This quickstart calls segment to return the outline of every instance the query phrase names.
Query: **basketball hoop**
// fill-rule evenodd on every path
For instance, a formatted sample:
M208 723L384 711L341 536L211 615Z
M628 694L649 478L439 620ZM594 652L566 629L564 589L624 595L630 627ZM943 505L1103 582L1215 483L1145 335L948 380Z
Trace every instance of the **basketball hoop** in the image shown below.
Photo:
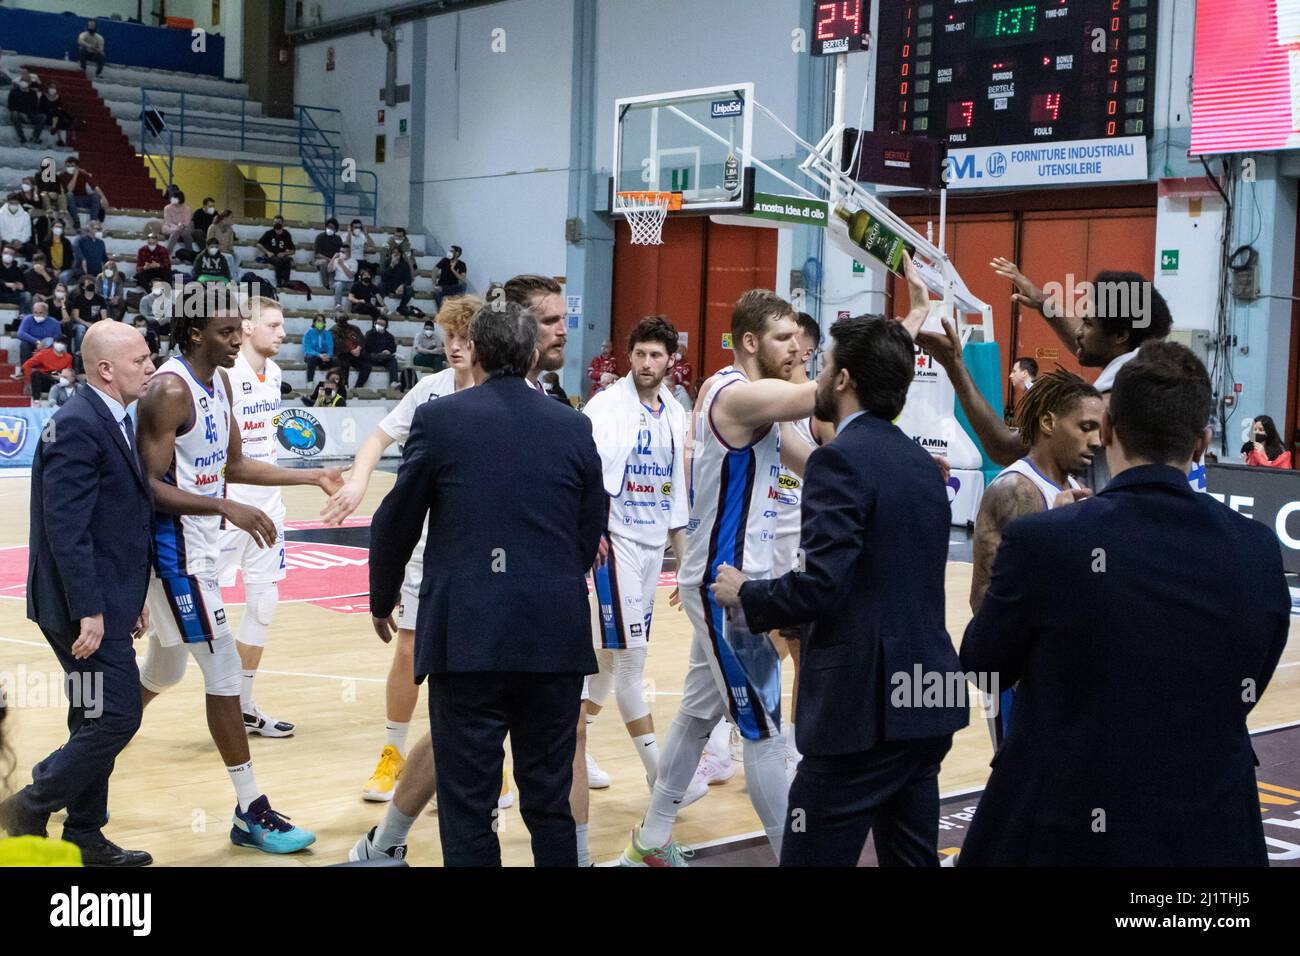
M662 231L674 194L670 192L620 192L615 195L614 211L623 215L628 222L631 233L631 243L635 245L663 245Z

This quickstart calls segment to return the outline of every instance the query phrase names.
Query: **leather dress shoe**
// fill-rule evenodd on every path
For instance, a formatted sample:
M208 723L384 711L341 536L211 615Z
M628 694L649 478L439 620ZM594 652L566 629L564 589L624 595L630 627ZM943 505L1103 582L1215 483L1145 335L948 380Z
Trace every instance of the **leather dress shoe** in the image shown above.
M0 827L13 837L24 836L35 836L48 839L48 814L37 814L30 811L21 801L21 793L16 793L0 802Z
M150 865L154 860L148 852L137 850L125 850L105 838L102 842L89 846L80 846L84 867L136 867Z

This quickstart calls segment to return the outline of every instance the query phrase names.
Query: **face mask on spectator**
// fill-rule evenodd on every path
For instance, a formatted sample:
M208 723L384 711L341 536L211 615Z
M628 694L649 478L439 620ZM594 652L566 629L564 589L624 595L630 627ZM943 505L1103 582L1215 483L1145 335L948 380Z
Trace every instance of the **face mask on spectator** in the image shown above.
M56 300L63 300L66 295L65 291L61 290L55 290L54 296Z
M315 329L320 330L324 330L326 326L325 320L318 320L313 323Z
M22 185L23 192L27 193L29 194L33 192L34 185L31 183L24 182Z
M12 254L7 252L0 256L0 261L7 265L12 263L14 258Z
M147 336L147 325L142 322L135 326L142 336Z
M94 234L96 239L101 240L104 238L104 234L103 230L96 230Z
M63 228L57 226L52 228L52 233L55 237L63 235Z
M205 207L205 211L209 214L215 214L215 207L210 205Z
M151 249L155 248L157 244L156 239L149 237L146 242L147 247Z
M424 326L424 331L427 333L432 333L434 330L434 326L430 324Z
M328 236L333 236L336 230L332 227L325 227L325 234Z
M65 171L69 174L73 174L77 172L77 166L73 164L66 164L65 167Z
M50 87L47 91L47 96L50 98L57 98L58 92L56 88Z
M180 202L180 198L176 196L172 196L170 199L170 204L174 205L178 205Z
M208 245L208 250L209 254L214 256L218 254L220 250L220 246L216 244Z
M164 287L161 285L156 285L152 287L152 294L157 295L162 293Z
M54 343L53 348L56 354L62 354L66 351L66 347L67 346L60 342L58 343Z
M104 270L104 274L110 277L115 274L115 268L111 265L107 265Z
M20 81L18 84L18 88L23 91L29 90L29 84L25 81Z
M383 322L378 322L375 326L376 330L380 332L385 332L387 328L387 324Z
M359 238L363 235L363 230L359 228L353 228L352 235Z

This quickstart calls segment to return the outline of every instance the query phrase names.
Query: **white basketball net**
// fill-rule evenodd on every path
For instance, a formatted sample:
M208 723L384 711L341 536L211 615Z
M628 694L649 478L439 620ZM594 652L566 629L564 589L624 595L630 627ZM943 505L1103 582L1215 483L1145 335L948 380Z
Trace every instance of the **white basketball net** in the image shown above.
M662 232L669 206L670 198L667 194L658 196L638 195L627 196L616 193L615 200L615 209L624 215L629 225L631 233L631 243L635 245L658 245L663 244Z

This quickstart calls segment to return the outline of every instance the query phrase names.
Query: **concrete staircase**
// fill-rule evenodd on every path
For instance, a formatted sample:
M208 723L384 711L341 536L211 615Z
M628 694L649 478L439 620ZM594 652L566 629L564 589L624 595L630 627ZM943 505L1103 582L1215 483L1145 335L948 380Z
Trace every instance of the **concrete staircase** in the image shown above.
M109 109L85 74L78 69L56 69L35 63L26 64L46 85L55 84L72 115L77 118L79 126L70 142L75 144L81 162L95 177L112 206L148 210L161 210L165 202L164 194L157 187Z

